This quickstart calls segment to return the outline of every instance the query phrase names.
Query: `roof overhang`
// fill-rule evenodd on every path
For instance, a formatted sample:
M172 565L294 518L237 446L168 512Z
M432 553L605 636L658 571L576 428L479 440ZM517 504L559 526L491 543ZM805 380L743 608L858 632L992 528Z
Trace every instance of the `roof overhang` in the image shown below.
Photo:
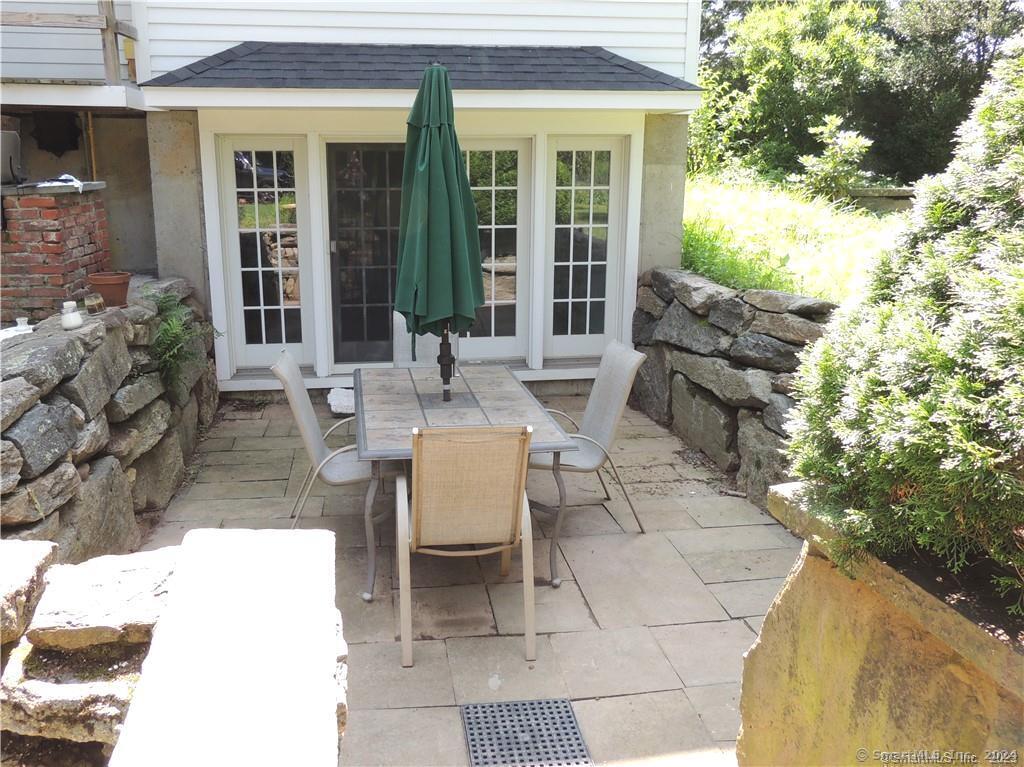
M7 82L0 84L0 99L5 106L62 107L77 109L90 109L117 108L142 110L146 109L143 91L133 85L121 85Z
M146 108L163 110L216 108L263 109L408 109L415 97L416 90L287 89L233 88L143 86ZM622 91L462 90L456 89L453 96L456 109L507 110L598 110L685 113L694 111L700 104L701 91Z

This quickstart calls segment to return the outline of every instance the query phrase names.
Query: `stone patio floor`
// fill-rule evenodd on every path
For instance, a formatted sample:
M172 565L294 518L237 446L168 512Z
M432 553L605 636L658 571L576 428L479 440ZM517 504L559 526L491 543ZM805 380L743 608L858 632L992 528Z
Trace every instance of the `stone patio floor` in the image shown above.
M468 765L459 703L569 697L595 763L642 765L734 764L742 656L755 639L765 613L798 554L800 542L756 507L728 492L726 477L693 459L678 438L637 411L626 410L613 453L649 534L642 536L612 478L605 476L613 498L606 501L595 475L566 475L570 508L559 545L564 583L558 590L549 586L547 527L534 521L538 656L531 664L523 659L521 569L515 558L509 578L499 577L498 557L452 560L413 554L414 668L402 669L399 660L393 525L378 531L378 572L372 604L356 596L363 588L366 552L362 521L363 484L339 489L316 484L299 526L334 530L337 537L337 601L349 646L349 718L340 760L343 765ZM176 544L188 530L200 527L282 528L309 463L287 405L245 406L228 403L198 449L193 483L182 488L144 544L145 550ZM527 494L542 503L558 501L551 474L531 472ZM542 400L577 417L586 405L584 397L549 397ZM330 444L345 445L354 437L336 432ZM317 406L325 428L333 423L325 406ZM377 500L382 509L395 504L391 493Z

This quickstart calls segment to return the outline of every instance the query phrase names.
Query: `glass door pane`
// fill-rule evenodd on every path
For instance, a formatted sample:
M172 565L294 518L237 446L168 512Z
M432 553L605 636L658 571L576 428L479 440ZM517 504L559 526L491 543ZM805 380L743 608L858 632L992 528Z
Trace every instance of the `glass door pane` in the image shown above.
M392 359L391 320L394 302L404 149L402 144L332 144L327 145L330 266L334 352L334 363L388 361Z

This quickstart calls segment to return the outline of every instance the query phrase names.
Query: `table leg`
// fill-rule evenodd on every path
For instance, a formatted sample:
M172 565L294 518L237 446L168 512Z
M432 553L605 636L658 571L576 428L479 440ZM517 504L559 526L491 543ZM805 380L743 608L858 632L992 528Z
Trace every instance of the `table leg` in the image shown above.
M551 578L551 587L556 588L560 587L562 580L557 573L558 541L566 507L566 495L564 483L560 469L560 452L554 452L553 457L552 470L559 494L559 505L554 524L549 553L549 563Z
M373 505L381 479L381 469L379 461L372 461L371 475L364 503L364 522L365 526L368 564L367 586L365 591L359 596L366 602L372 602L375 581L376 567L376 552L375 527L372 513Z

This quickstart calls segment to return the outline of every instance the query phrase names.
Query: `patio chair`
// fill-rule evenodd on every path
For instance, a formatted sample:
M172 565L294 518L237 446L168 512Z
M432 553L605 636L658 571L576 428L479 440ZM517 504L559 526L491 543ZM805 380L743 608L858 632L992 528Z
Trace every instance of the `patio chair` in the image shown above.
M405 318L400 312L393 312L393 362L395 368L434 367L438 366L437 359L440 352L440 339L433 335L416 336L415 343L415 361L413 357L412 344L413 335L407 331ZM458 356L458 343L457 336L452 336L451 341L453 355Z
M634 378L646 355L614 340L606 347L580 424L563 411L549 408L548 412L558 415L569 421L577 432L567 435L579 444L579 450L561 452L560 467L561 472L596 473L608 501L611 497L600 470L605 464L609 466L636 520L641 533L645 530L610 454L611 445L633 384ZM553 470L553 453L538 453L531 456L529 468ZM562 520L560 516L555 521L555 539L560 529Z
M501 573L508 575L513 547L522 546L526 660L536 659L532 526L525 490L531 427L498 426L413 429L411 505L405 475L396 479L396 547L398 559L402 666L413 666L412 640L410 552L451 557L480 556L501 552ZM463 548L483 544L485 548Z
M359 461L354 452L355 444L332 450L326 445L326 438L339 427L354 420L354 416L339 420L321 435L318 421L297 363L287 350L282 350L271 370L282 384L309 458L310 465L290 514L293 530L298 523L302 509L316 479L333 486L337 486L369 481L372 474L370 461ZM381 468L381 477L386 472L393 474L400 470L400 464L386 462Z

